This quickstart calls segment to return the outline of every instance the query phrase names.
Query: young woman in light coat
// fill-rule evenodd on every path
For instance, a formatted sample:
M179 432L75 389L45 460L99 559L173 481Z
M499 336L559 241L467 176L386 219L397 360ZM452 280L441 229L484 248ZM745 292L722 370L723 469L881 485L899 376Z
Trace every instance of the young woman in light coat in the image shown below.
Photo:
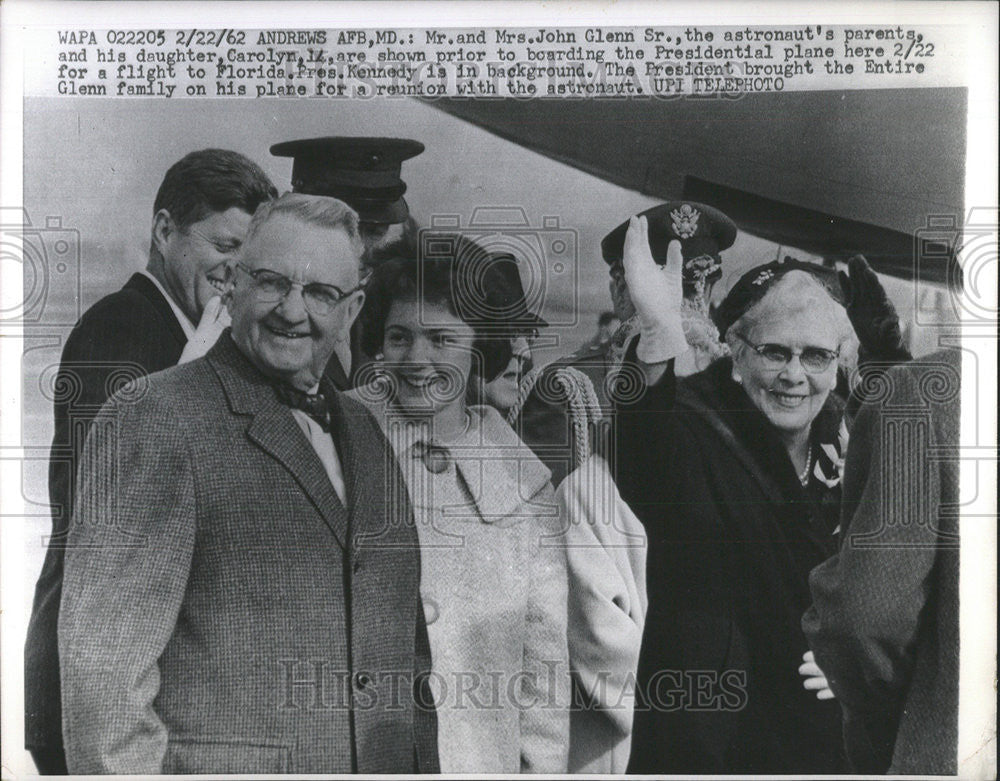
M353 394L376 415L400 465L413 508L421 550L421 590L432 654L430 689L437 709L439 755L442 773L559 773L567 770L570 689L567 642L567 580L564 525L547 470L494 409L466 403L469 375L492 377L510 360L507 341L485 339L484 307L469 292L489 287L469 284L470 269L457 260L425 258L421 261L391 261L375 269L362 318L364 348L377 356L367 380Z

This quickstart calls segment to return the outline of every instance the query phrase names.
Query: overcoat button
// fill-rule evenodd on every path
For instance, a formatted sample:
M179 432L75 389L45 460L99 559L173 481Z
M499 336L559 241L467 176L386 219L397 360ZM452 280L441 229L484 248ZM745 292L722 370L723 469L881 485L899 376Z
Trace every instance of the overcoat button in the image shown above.
M436 602L433 598L427 597L423 601L423 606L425 617L425 622L429 625L433 623L438 619L440 612L439 608Z

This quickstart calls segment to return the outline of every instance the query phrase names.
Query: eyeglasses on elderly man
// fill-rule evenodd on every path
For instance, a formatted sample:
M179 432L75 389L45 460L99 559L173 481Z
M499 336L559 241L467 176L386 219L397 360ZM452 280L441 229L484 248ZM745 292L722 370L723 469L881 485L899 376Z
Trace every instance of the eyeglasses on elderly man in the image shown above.
M343 300L364 287L365 279L357 286L344 292L338 286L321 283L298 283L283 275L266 268L252 269L237 261L234 266L243 271L252 279L255 298L262 303L276 303L286 298L294 287L301 288L304 303L308 312L315 316L326 316Z

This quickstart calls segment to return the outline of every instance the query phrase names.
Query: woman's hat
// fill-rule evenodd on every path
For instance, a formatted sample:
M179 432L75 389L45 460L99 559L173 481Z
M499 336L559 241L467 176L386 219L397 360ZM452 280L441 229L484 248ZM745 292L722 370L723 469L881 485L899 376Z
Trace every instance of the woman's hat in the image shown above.
M683 260L684 283L693 284L701 277L706 282L713 282L722 276L720 252L732 246L738 233L737 225L725 214L711 206L691 201L673 201L650 208L638 214L647 218L649 244L654 261L662 266L666 261L667 248L671 240L680 240ZM605 262L611 265L622 260L625 237L630 222L625 221L605 236L601 243L602 254Z
M423 246L426 250L422 257L447 257L454 261L457 276L456 291L460 300L455 304L467 310L463 314L474 318L479 325L499 334L526 328L539 329L549 326L547 321L531 309L523 284L518 259L512 253L493 251L474 240L459 234L440 234L426 231Z
M771 287L788 272L797 270L809 273L826 289L833 299L843 304L843 296L835 269L785 256L784 260L777 260L752 268L742 276L730 290L721 303L712 313L712 318L719 331L720 338L724 339L728 329L755 304L760 301Z
M485 260L485 282L487 298L491 307L497 312L498 320L507 325L517 328L533 328L540 329L548 326L548 322L529 308L519 269L518 261L513 255L493 253Z

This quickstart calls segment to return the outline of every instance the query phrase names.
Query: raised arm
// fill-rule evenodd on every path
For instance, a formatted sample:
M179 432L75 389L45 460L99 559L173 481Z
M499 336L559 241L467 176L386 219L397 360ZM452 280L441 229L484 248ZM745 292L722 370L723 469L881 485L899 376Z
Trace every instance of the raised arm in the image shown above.
M640 337L628 346L623 364L613 385L614 417L612 428L614 461L612 470L623 498L644 523L646 519L640 504L655 507L664 501L662 490L666 484L655 475L668 467L669 449L660 434L666 426L674 402L676 383L673 367L674 359L688 350L681 323L681 309L683 297L682 260L680 242L669 243L666 264L661 267L654 262L648 244L646 218L632 217L626 236L623 257L627 286L640 320Z

